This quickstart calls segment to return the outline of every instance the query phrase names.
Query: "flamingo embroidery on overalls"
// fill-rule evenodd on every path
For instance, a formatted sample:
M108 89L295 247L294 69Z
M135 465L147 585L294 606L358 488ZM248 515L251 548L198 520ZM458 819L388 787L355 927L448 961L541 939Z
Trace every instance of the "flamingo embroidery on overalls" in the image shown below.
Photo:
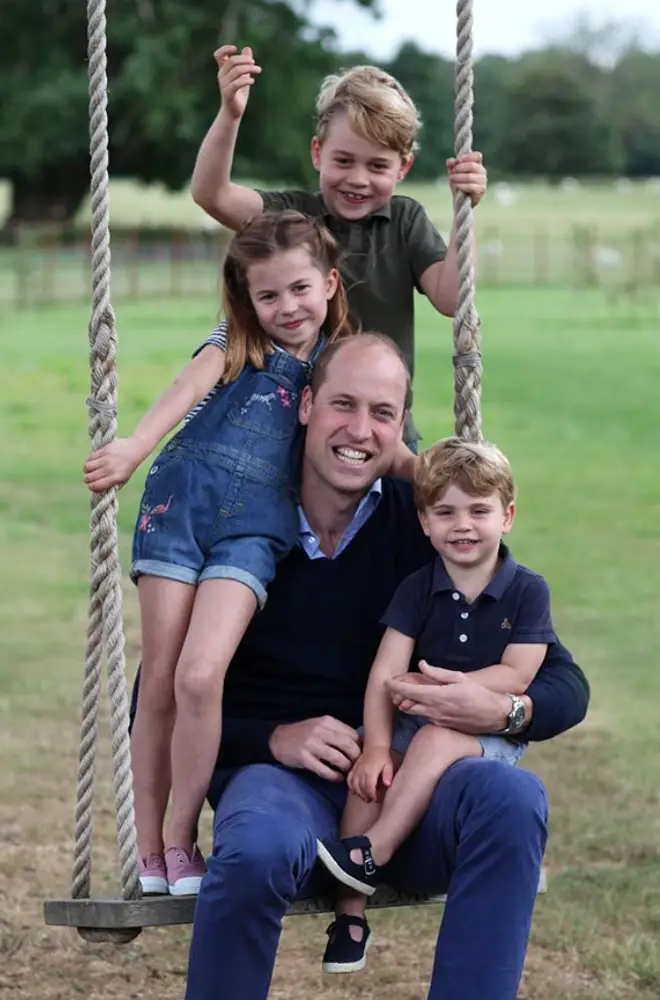
M151 520L153 516L162 515L166 513L170 508L173 497L173 495L170 495L166 504L158 504L142 513L139 521L138 530L144 532L149 533L154 530Z

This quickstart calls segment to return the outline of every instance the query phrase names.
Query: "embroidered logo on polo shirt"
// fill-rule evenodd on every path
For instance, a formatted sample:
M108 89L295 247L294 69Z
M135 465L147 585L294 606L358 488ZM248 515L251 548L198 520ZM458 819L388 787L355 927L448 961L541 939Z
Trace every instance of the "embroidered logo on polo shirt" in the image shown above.
M501 626L501 628L507 630L511 630L512 626L508 618L506 618L502 621Z

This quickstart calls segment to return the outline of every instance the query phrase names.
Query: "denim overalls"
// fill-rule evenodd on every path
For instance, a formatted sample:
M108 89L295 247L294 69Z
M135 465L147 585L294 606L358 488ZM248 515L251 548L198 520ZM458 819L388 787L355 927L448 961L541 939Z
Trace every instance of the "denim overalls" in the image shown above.
M167 444L154 462L147 477L134 535L131 576L135 581L141 575L152 575L195 585L206 579L221 578L240 581L253 590L261 607L266 599L266 588L274 576L276 563L290 551L297 539L298 523L293 487L297 485L302 434L297 415L300 395L310 376L312 364L327 341L320 340L310 362L302 362L280 348L268 355L262 371L247 364L236 381L219 389Z

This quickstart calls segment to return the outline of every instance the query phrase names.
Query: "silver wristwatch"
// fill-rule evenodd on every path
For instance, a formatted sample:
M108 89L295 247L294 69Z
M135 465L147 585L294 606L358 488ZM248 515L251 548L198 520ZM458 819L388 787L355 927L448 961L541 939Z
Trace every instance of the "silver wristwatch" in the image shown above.
M502 735L511 735L520 733L524 726L525 722L525 707L521 698L515 695L509 694L507 695L511 700L512 706L507 718L507 724L505 728L499 732Z

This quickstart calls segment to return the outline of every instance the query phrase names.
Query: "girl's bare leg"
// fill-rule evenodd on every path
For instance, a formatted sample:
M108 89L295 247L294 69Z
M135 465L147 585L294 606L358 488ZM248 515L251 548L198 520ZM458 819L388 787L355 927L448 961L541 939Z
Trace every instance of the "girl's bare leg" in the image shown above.
M177 581L151 576L141 576L137 582L141 614L142 656L139 696L131 737L132 762L135 802L135 814L140 857L163 853L163 825L170 786L170 746L175 713L174 686L175 670L187 631L195 594L195 587Z
M166 833L166 847L175 846L182 848L191 855L197 823L208 789L220 745L222 722L222 698L225 675L232 658L257 607L255 593L244 584L233 580L212 579L203 581L198 587L188 631L176 668L175 681L176 717L171 746L172 788L171 814Z

